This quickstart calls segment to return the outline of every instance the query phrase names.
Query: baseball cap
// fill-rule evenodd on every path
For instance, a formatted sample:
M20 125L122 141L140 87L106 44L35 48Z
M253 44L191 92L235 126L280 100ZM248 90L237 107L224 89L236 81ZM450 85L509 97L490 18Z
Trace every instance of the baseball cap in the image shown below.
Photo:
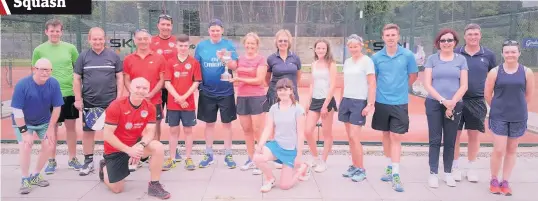
M209 26L209 27L214 26L216 25L222 27L223 29L223 22L220 20L218 19L214 19L210 21Z

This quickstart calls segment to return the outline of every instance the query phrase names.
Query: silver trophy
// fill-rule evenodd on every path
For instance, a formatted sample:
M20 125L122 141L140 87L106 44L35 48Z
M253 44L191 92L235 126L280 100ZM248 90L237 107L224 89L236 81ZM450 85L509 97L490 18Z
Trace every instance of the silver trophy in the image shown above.
M226 63L231 60L231 52L226 50L227 49L222 49L217 52L218 55L220 55L221 59L224 63ZM228 68L225 64L225 70L223 74L221 74L221 81L231 81L229 80L233 77L232 76L228 71Z

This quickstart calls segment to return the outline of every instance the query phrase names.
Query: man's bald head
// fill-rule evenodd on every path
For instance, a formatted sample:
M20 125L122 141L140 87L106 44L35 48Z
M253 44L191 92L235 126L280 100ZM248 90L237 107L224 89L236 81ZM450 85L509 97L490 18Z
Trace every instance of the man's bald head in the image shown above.
M150 85L149 81L142 77L140 77L133 79L131 82L131 87L141 86L145 86L149 87Z
M52 64L49 60L45 58L42 58L37 60L34 67L38 68L39 69L52 69Z
M88 39L91 39L92 34L102 34L103 37L105 34L104 30L102 28L98 27L93 27L89 30L88 35Z

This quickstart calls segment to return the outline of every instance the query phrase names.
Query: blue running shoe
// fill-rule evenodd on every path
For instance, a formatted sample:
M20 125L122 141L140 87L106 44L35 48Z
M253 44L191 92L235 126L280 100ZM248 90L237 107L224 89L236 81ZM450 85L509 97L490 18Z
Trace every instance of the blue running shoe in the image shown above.
M353 175L357 170L358 168L353 167L355 166L350 165L348 169L345 173L342 174L342 176L347 178L353 176Z
M232 169L236 168L236 163L233 159L232 155L230 154L229 154L225 156L225 162L228 168Z
M68 160L68 168L73 169L77 171L79 171L82 167L84 165L80 164L80 163L76 157L72 158L69 162Z
M199 164L199 168L204 168L212 164L213 164L214 160L213 162L213 155L211 154L206 154L203 159Z
M395 174L391 176L393 177L392 183L392 187L395 191L400 192L404 192L404 189L402 184L400 178L399 174Z
M393 167L389 166L385 169L385 173L381 178L381 180L385 182L389 182L393 180L392 172L392 168Z
M360 168L356 168L357 172L356 170L352 176L351 175L351 180L354 182L360 182L367 178L366 177L365 169Z
M44 172L49 175L54 173L56 171L57 165L56 161L53 159L49 159L49 162Z
M182 160L182 156L181 158L179 150L176 149L175 158L174 157L174 162L181 162Z

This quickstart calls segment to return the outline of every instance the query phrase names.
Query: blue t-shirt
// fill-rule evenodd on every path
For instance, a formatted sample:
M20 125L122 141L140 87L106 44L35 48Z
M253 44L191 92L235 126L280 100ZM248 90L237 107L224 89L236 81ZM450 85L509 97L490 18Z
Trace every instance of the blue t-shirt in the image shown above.
M418 67L414 55L411 51L400 46L399 45L396 54L392 57L388 56L385 48L379 51L372 56L375 68L377 86L376 93L376 102L389 105L402 105L408 103L409 79L408 75L414 73L418 73Z
M450 100L458 90L460 86L460 76L462 70L468 70L467 62L464 56L454 53L454 58L450 61L444 61L440 60L440 56L438 52L437 54L430 55L426 61L425 68L432 68L432 86L440 95L446 99ZM435 99L430 95L428 95L428 98Z
M21 79L16 85L12 97L11 107L22 110L23 112L26 125L37 126L45 123L49 123L51 116L51 107L61 107L64 103L59 83L55 78L51 77L42 85L38 85L33 79L32 75L30 75ZM12 114L13 125L17 125L15 123L14 115Z
M202 82L200 85L200 89L207 95L215 97L222 96L229 96L234 94L233 84L225 81L221 81L221 74L223 74L225 70L224 63L219 60L217 56L217 51L223 49L223 48L232 53L232 60L237 61L238 57L237 51L233 44L231 40L223 39L217 43L212 43L210 39L202 41L197 45L195 52L195 57L199 62L201 67L202 77ZM231 69L228 73L232 74Z

